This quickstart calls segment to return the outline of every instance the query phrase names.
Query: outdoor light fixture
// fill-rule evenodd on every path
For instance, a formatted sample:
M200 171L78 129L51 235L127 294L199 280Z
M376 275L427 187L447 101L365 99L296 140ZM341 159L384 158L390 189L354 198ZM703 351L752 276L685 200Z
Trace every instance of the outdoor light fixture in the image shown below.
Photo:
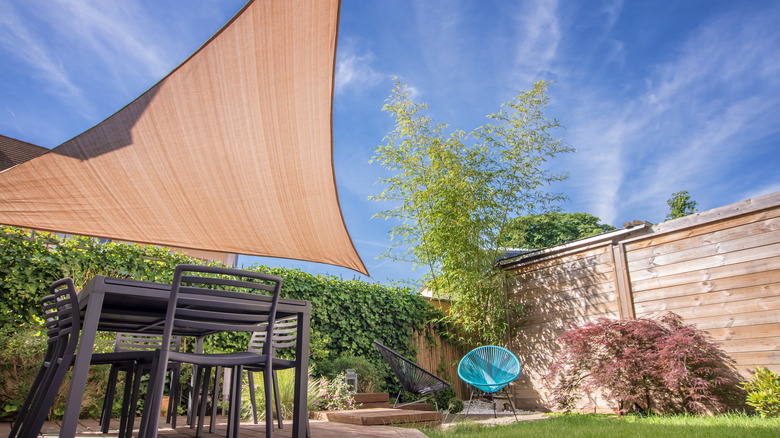
M358 393L358 383L356 370L352 369L346 369L345 372L345 382L348 388L351 393Z

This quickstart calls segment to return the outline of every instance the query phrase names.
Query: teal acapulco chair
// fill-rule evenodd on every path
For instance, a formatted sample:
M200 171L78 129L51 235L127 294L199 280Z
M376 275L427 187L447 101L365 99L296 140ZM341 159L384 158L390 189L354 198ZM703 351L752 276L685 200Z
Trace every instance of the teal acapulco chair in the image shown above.
M483 346L470 351L460 362L458 368L458 374L461 379L472 387L471 396L469 402L469 410L475 394L479 397L489 398L493 402L494 416L496 418L495 399L500 392L504 392L514 413L514 407L506 387L520 375L521 367L518 359L513 353L506 349L498 346Z

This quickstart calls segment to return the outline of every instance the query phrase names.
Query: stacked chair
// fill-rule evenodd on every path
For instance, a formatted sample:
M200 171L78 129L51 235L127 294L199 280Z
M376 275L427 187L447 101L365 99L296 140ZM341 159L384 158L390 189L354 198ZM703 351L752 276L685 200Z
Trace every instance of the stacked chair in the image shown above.
M80 317L75 288L70 278L66 278L53 283L50 289L52 293L41 300L44 313L44 326L48 335L47 348L43 361L17 419L13 425L9 437L35 438L39 433L51 408L60 386L74 358L79 337L80 325Z

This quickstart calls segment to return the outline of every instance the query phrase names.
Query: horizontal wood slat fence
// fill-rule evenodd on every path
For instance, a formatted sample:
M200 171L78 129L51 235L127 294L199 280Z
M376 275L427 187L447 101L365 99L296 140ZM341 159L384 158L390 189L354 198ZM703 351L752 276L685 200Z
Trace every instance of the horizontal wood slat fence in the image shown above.
M687 322L707 331L737 363L739 372L746 376L758 365L780 372L780 192L653 225L643 224L547 249L503 262L501 266L514 274L514 283L507 292L511 299L520 301L528 310L523 324L516 320L507 346L520 357L523 373L513 386L513 395L519 407L526 409L544 409L545 391L540 379L546 373L556 347L556 338L567 328L603 317L614 318L646 317L669 311L679 314ZM609 408L602 400L590 400L601 411Z

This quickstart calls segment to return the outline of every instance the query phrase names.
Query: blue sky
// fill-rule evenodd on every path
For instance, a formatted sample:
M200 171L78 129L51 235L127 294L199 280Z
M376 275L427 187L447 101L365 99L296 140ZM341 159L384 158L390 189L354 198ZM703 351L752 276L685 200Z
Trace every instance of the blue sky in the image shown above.
M553 188L570 196L562 210L588 212L615 226L634 219L661 222L668 211L666 201L673 192L685 189L706 210L780 190L780 1L484 1L394 1L342 0L341 9L333 121L334 163L342 210L353 241L373 278L369 280L385 283L421 276L408 265L375 258L387 249L390 223L370 218L384 206L366 199L380 190L376 182L383 169L368 163L375 148L392 128L392 119L380 110L396 76L408 86L417 100L428 103L432 118L468 132L486 122L485 116L539 79L551 80L549 115L558 118L566 128L557 134L578 150L551 163L552 169L569 172L571 178ZM244 0L0 0L0 134L51 148L90 128L141 94L189 56L241 8ZM363 278L352 271L326 265L240 256L239 264L262 263L301 268L311 273Z

